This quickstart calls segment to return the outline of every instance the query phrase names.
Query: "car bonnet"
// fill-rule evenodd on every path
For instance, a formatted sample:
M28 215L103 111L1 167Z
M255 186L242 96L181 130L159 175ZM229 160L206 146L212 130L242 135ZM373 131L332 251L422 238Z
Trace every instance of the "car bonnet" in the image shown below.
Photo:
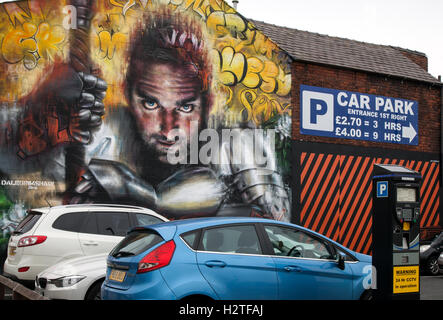
M76 258L66 260L58 263L44 270L40 275L41 276L45 275L50 279L49 275L67 276L72 275L84 275L93 270L102 269L104 273L106 269L106 261L108 254L102 254L87 256Z

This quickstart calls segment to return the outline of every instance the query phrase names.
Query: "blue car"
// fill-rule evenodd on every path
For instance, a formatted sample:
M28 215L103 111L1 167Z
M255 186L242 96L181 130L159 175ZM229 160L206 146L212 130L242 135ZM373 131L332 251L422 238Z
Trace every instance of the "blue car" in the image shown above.
M258 218L225 218L202 218L182 220L135 228L115 247L108 257L106 279L102 286L102 298L109 300L179 300L183 299L246 300L342 299L356 299L367 298L370 292L371 272L371 256L354 252L319 234L302 227L293 224Z

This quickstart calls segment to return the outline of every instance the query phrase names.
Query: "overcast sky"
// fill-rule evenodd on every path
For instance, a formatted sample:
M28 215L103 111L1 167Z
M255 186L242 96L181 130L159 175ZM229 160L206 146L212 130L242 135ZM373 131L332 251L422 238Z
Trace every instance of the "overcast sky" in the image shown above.
M443 0L267 0L239 0L238 11L245 17L292 28L334 36L372 43L396 46L425 53L428 57L429 71L433 76L443 75ZM233 0L225 0L231 4ZM0 0L0 4L6 1Z
M429 73L436 77L443 74L443 0L268 0L239 0L238 11L245 17L291 28L372 43L396 46L425 53L428 57ZM233 0L228 0L230 4Z

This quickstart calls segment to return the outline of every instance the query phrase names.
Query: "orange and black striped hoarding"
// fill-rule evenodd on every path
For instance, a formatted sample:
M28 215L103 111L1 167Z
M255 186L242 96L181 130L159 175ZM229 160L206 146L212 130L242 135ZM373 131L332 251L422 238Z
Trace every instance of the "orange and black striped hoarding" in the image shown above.
M294 160L293 165L295 182L293 197L294 207L293 212L294 222L325 235L353 250L367 254L371 254L372 236L372 169L374 164L393 164L400 165L421 173L422 177L422 183L420 192L421 204L421 217L420 224L422 228L427 227L438 226L440 222L440 164L438 155L427 155L404 152L395 152L377 149L373 150L365 155L352 154L352 148L347 147L331 148L330 144L326 149L320 143L315 147L304 144L294 145ZM361 153L361 149L353 148ZM418 157L422 159L413 159Z

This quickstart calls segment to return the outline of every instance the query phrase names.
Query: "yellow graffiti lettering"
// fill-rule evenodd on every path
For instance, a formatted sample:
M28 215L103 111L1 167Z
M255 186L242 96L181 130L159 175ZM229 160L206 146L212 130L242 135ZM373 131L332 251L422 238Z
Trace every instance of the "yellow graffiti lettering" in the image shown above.
M209 4L207 7L207 15L208 17L210 13L216 11L222 11L226 13L236 13L236 11L227 4L226 1L220 0L209 0Z
M23 24L29 16L26 12L15 3L4 3L4 7L6 11L13 26L16 26L18 21L19 24Z
M251 88L256 88L260 86L262 79L261 81L260 73L263 71L264 65L260 59L253 57L247 59L247 65L248 69L244 80L243 83L246 87Z
M244 32L246 32L247 28L246 22L237 14L227 14L221 11L214 11L208 16L207 21L207 26L216 33L217 37L223 37L230 34L235 38L240 37L238 38L244 39L245 37Z
M220 54L217 50L214 54L215 63L220 67L220 80L224 85L233 86L239 83L243 83L247 88L254 89L259 88L265 93L275 93L280 96L285 96L290 93L291 83L291 75L285 73L278 65L271 61L262 61L255 57L246 58L244 54L236 51L233 47L228 46L223 49Z
M274 99L273 99L270 101L272 108L272 113L282 114L287 112L291 109L289 109L290 105L289 103L285 103L283 106L278 100Z
M244 79L245 75L246 57L241 53L236 53L232 47L227 47L222 50L221 54L215 54L214 57L219 60L216 62L220 67L220 80L223 84L228 85L234 85L240 82Z
M247 122L251 121L251 120L253 116L253 109L252 105L255 100L256 100L257 96L256 92L252 90L243 90L240 95L240 100L244 108L242 109L241 113L242 117L246 111L246 117L244 117L245 121Z
M256 35L252 38L254 39L252 44L258 54L264 55L268 58L271 59L274 51L276 52L279 50L276 44L271 41L270 39L260 32L256 30L254 31Z
M258 97L254 91L250 90L243 90L240 96L240 99L244 107L241 113L244 117L244 112L248 113L244 120L248 121L252 121L256 124L260 124L264 121L268 121L271 116L272 112L272 106L269 99L266 95L262 95Z
M135 0L129 0L123 7L122 12L123 16L125 16L127 11L136 4Z
M205 18L206 16L206 6L202 6L205 2L205 0L170 0L170 4L176 6L183 6L184 9L189 9L192 5L192 10L196 12L200 15Z
M152 5L152 0L109 0L110 4L116 7L118 7L122 8L122 15L125 16L129 10L133 8L138 4L140 8L146 9L148 5L148 4Z
M35 40L31 38L36 32L37 28L34 24L28 23L24 23L22 26L15 29L8 33L3 40L1 48L2 53L3 57L7 62L12 64L17 63L23 60L26 55L32 55L31 53L37 51L37 44Z
M288 112L290 109L290 104L288 103L282 105L278 100L271 97L265 94L258 96L254 90L249 89L241 91L240 96L240 100L242 104L243 108L240 113L245 122L252 121L257 125L269 120L270 118L276 114L282 114Z
M280 68L279 74L277 78L277 87L276 94L279 96L285 96L289 94L291 89L291 82L292 84L291 74L285 74L285 72L281 69Z
M271 61L266 61L264 64L263 72L262 70L261 75L263 82L260 88L266 93L272 93L276 91L277 83L276 79L279 74L279 68Z
M28 0L28 3L31 14L33 18L43 18L43 14L41 6L41 3L38 1L32 0Z
M38 30L35 36L37 42L38 48L38 52L40 56L46 59L53 60L55 53L60 50L58 46L64 41L65 37L65 31L62 27L56 26L51 27L48 23L44 22L39 25Z
M119 32L112 34L108 31L101 31L98 35L99 43L99 47L101 54L100 53L101 58L105 58L112 59L116 51L122 51L127 41L127 36L124 34Z

